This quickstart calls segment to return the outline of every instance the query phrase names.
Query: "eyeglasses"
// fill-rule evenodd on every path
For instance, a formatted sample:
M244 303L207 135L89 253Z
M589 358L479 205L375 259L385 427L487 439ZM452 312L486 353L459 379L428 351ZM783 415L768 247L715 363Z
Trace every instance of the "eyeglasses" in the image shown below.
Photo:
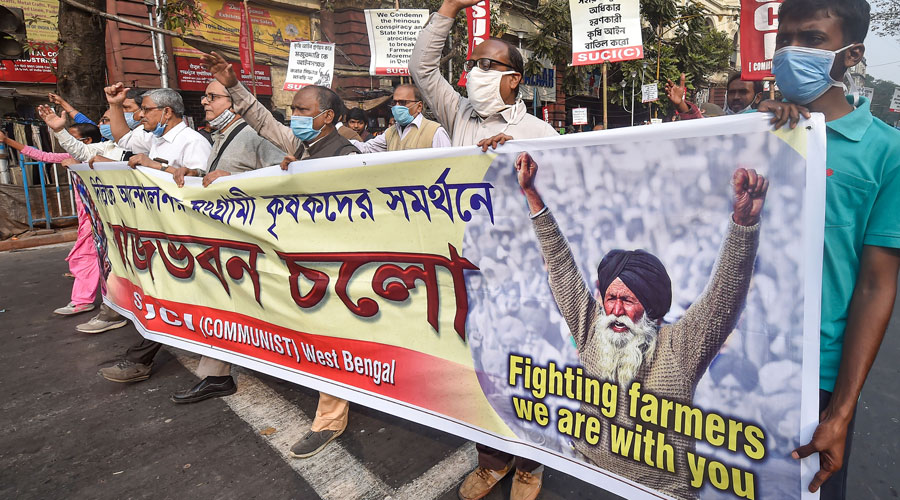
M230 96L229 95L225 95L209 93L206 93L201 96L201 101L205 99L209 102L213 102L216 98L221 97L226 98L230 98Z
M395 106L399 106L408 107L413 104L414 104L421 101L417 100L404 100L400 99L402 100L392 100L390 101L390 105L391 107Z
M471 71L477 65L481 70L485 71L489 71L495 69L495 66L502 66L511 69L516 69L511 66L512 65L488 58L481 58L476 60L467 60L465 64L466 72Z
M140 107L140 110L142 114L146 114L149 110L150 111L158 109L163 109L160 107Z

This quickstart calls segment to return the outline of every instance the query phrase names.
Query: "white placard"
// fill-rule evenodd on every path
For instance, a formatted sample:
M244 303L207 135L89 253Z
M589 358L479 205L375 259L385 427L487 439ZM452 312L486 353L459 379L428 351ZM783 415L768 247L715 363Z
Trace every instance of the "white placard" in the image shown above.
M870 102L871 101L874 95L874 88L870 87L861 87L860 90L860 95L867 98Z
M658 87L657 83L648 84L642 85L641 94L642 92L642 102L653 102L658 100Z
M289 64L283 90L288 91L295 91L309 85L331 86L334 72L334 54L335 48L334 44L308 41L291 43Z
M369 71L371 75L384 76L409 76L408 62L419 33L426 23L429 13L428 9L365 9L365 15L371 56Z
M580 108L573 108L572 112L573 120L573 125L588 125L587 108L582 107Z
M573 51L572 66L597 64L605 62L616 62L643 58L643 50L641 30L639 0L569 0L569 7L572 21Z
M900 112L900 87L895 87L894 93L891 100L890 109L891 112Z

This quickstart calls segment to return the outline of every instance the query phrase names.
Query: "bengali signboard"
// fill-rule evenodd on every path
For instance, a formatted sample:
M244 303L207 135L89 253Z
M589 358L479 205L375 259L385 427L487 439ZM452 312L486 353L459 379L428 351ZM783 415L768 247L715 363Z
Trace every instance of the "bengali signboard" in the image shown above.
M255 4L250 4L249 17L253 33L253 48L256 52L281 57L287 57L292 42L297 41L308 40L312 37L309 16L293 11ZM186 33L201 37L236 48L240 47L241 19L241 2L236 0L203 0L198 2L202 7L204 19L200 25L188 29ZM179 39L172 39L173 53L178 56L199 56L201 52Z
M740 25L740 42L741 80L760 80L774 78L771 70L778 27L778 14L781 4L780 0L769 1L751 0L741 0Z
M11 82L45 83L49 84L56 83L57 79L54 72L57 66L58 40L57 20L59 7L58 0L3 0L3 6L23 9L26 25L28 48L31 58L20 60L0 60L0 81Z
M212 74L205 70L199 58L193 58L176 56L175 60L179 89L187 91L205 91L207 86L213 79ZM262 65L258 65L254 68L256 77L255 82L257 94L262 95L272 95L272 81L270 67ZM249 73L245 72L239 63L234 63L232 67L240 72L239 79L248 89L252 89L254 84Z
M122 163L75 167L77 189L92 219L106 286L104 301L131 320L144 337L275 376L539 462L630 499L697 498L813 499L805 490L818 459L792 460L790 450L809 439L818 419L818 349L825 206L825 124L821 114L793 130L772 132L767 116L756 114L511 142L489 154L467 147L381 153L296 162L285 173L277 167L221 178L205 189L197 177L178 188L169 174ZM547 208L532 218L522 190L533 186ZM538 167L518 176L513 166L529 151ZM768 179L768 189L753 189L750 166Z
M572 22L573 50L572 65L576 66L625 61L643 58L643 50L641 29L639 0L569 0L569 6Z
M334 60L335 45L330 43L310 42L295 42L291 44L290 58L283 90L290 91L298 90L305 86L316 85L330 87L333 79L334 69Z
M408 62L419 33L426 23L429 13L427 9L365 9L365 14L371 58L369 71L371 75L382 76L409 76Z

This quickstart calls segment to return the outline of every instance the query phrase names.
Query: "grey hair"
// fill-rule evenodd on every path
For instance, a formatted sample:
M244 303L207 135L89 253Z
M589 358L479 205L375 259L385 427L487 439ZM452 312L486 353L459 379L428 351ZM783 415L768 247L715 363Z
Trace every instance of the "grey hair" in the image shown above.
M173 112L176 117L181 118L184 113L184 105L182 97L177 91L167 88L149 90L142 95L142 99L148 97L153 100L157 107L162 108L169 107Z

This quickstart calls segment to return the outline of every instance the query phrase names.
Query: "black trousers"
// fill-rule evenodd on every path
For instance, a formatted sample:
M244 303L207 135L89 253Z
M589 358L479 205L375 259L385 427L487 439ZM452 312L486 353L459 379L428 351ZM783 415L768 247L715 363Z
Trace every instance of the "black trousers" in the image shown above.
M478 466L494 470L499 470L505 468L508 463L514 459L514 467L524 472L532 472L542 464L535 461L512 455L480 444L476 444L476 448L478 452Z
M132 362L146 365L152 363L155 356L163 344L148 340L142 337L140 342L129 347L126 352L125 359Z
M820 488L820 500L844 500L846 496L850 454L851 452L852 439L855 423L856 409L854 408L853 416L848 426L842 468L831 476ZM832 397L832 393L820 389L820 413L827 407Z

